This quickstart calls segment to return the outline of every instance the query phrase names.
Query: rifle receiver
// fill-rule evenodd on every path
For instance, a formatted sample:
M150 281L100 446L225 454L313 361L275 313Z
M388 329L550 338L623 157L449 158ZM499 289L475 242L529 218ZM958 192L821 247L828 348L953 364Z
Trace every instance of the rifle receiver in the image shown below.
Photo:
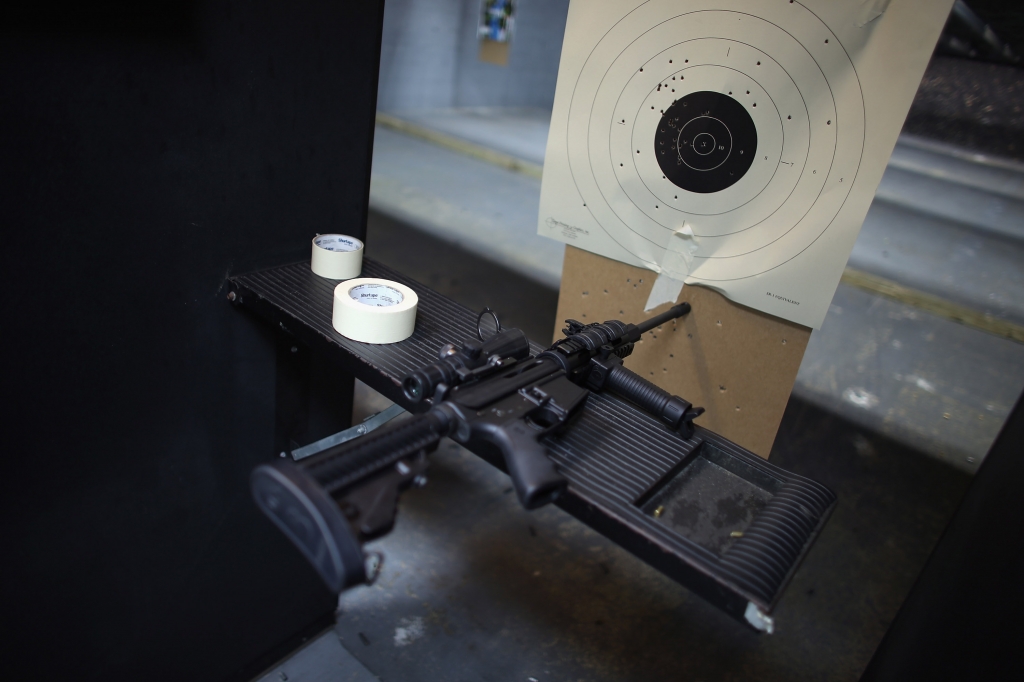
M450 344L445 347L442 356L438 362L413 372L403 380L403 391L410 401L417 404L433 396L439 385L443 384L449 388L453 388L472 376L473 371L495 362L490 358L523 360L530 356L529 341L520 329L507 329L496 333L485 342L467 341L460 348Z

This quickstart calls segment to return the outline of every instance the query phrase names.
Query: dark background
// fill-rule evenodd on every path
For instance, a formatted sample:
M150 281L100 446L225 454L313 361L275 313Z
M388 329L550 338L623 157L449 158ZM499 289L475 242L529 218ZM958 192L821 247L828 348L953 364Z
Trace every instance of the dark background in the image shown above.
M333 614L334 601L301 556L259 514L246 488L249 470L271 457L282 438L282 415L275 413L275 359L292 345L226 302L224 282L229 273L306 257L314 233L335 231L364 235L383 0L321 3L211 2L44 2L0 11L0 257L4 418L0 499L0 668L7 679L30 670L31 679L214 679L248 675ZM342 426L349 418L350 392L320 420ZM300 360L284 366L293 376L309 366ZM302 437L305 424L292 425L291 438Z

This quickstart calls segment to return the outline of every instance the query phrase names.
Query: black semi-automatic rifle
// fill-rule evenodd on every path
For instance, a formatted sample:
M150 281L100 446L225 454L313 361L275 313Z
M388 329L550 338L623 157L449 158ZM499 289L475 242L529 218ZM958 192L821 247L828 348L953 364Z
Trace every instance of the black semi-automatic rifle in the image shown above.
M402 387L408 400L426 411L396 424L326 450L298 463L282 460L256 468L252 476L252 490L259 507L303 552L331 590L338 592L368 580L362 544L392 530L400 491L425 481L426 458L446 435L460 443L488 443L500 452L521 504L529 510L556 500L568 483L551 462L540 439L565 427L583 406L590 392L608 390L648 411L685 439L693 436L693 419L704 411L671 394L622 366L642 334L689 313L690 305L683 303L638 325L615 321L587 324L568 319L564 338L533 358L528 339L519 329L497 329L492 336L441 348L439 361L407 376Z

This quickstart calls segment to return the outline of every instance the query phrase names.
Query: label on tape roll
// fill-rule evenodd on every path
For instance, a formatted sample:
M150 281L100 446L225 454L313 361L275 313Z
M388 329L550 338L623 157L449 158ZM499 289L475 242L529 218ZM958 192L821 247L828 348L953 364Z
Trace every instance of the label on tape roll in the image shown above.
M385 284L361 284L348 290L348 295L364 305L371 305L383 308L401 303L404 298L401 291Z
M405 285L387 280L371 278L360 278L341 283L334 290L333 326L341 334L350 339L366 343L383 344L398 342L411 336L414 330L418 298L415 292Z
M358 277L361 271L363 252L364 246L361 240L346 235L334 234L319 235L312 240L311 268L314 273L325 278L341 280Z

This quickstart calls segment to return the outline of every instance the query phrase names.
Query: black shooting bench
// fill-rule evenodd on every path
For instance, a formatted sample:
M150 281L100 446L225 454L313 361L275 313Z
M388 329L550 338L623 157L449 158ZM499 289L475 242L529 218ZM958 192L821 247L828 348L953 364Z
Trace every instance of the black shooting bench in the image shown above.
M812 507L810 516L824 521L836 499L819 484L788 473L782 482L764 461L700 426L695 437L686 441L641 410L609 394L592 394L581 417L563 434L544 441L555 463L571 483L556 505L740 621L751 619L751 604L770 612L806 550L806 540L820 529L810 524L801 505ZM402 393L401 381L408 373L435 361L442 345L476 337L478 314L385 266L365 258L361 276L394 280L410 286L420 297L415 331L411 338L395 344L373 345L348 340L332 328L333 293L337 282L314 275L306 261L232 277L229 299L262 317L314 353L325 356L387 398L411 410L415 409ZM652 514L659 491L681 478L682 468L716 478L689 490L689 495L728 495L738 488L749 494L770 478L776 486L764 498L777 524L800 531L797 538L776 532L767 542L729 535L729 528L703 526L684 539ZM470 450L501 469L501 455L484 444L470 444ZM434 532L444 534L450 529L436 528ZM746 528L741 518L735 528Z

